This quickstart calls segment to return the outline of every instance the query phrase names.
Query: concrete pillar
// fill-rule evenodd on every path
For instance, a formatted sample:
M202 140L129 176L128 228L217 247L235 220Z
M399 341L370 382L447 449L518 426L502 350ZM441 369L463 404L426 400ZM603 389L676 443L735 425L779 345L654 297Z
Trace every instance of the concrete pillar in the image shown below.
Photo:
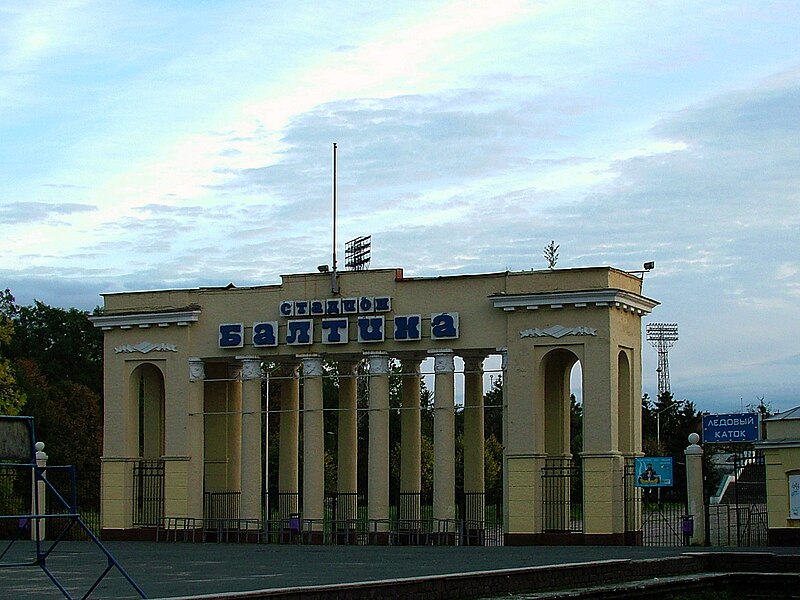
M299 394L299 364L289 364L282 367L280 385L280 392L279 457L278 487L279 495L279 515L281 519L288 519L291 513L299 512L299 411L300 407Z
M705 543L705 506L703 490L703 448L696 443L700 440L698 433L691 433L688 437L689 445L684 451L686 463L688 514L693 518L693 532L688 536L690 545L701 545Z
M465 357L464 436L464 490L466 498L465 506L466 512L464 516L468 522L467 529L483 529L485 500L484 455L484 418L483 387L483 357Z
M401 416L401 459L400 490L401 494L410 494L401 496L399 511L401 520L420 520L421 466L421 441L420 382L420 362L417 358L402 361Z
M356 519L357 503L357 467L358 463L357 410L357 373L359 362L339 362L338 429L337 485L337 494L346 495L339 498L337 504L337 520L344 521Z
M382 534L388 531L389 506L389 356L384 352L366 352L369 368L369 416L368 465L368 518L375 523L375 531ZM378 542L388 542L388 538L384 540L383 535L379 535Z
M189 386L187 408L188 406L188 422L187 441L189 461L187 473L187 516L191 518L203 519L204 469L205 447L204 432L205 415L204 417L205 378L204 362L201 358L189 358Z
M242 361L242 374L241 467L240 519L256 520L260 522L262 518L263 474L261 459L262 439L261 403L262 387L261 358L253 356L236 357Z
M624 544L624 492L623 488L624 458L619 450L617 382L615 376L617 368L617 354L604 344L586 345L582 362L583 372L584 408L583 435L584 449L582 453L584 539L587 544Z
M323 368L321 356L315 354L301 355L303 370L303 519L309 522L312 531L319 532L323 531L324 509L324 433L322 376Z
M454 398L454 355L452 350L437 350L428 352L434 356L435 385L434 396L434 479L433 502L433 518L443 521L455 520L455 421Z

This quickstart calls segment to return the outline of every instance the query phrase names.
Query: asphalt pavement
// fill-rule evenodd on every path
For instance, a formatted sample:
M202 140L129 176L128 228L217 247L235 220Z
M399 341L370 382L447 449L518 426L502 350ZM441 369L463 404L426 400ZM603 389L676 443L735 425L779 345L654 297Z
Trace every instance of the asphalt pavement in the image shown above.
M427 546L326 546L164 542L114 542L105 544L113 557L148 598L170 598L219 593L371 581L538 566L590 562L613 559L645 559L679 555L687 551L760 551L781 554L799 554L799 548L714 548L583 546L470 547ZM112 569L89 598L120 599L140 597L122 574L95 545L89 542L61 542L46 558L44 564L73 597L82 597L102 572L110 565ZM32 599L65 598L40 566L10 567L10 563L35 562L36 552L32 542L18 542L0 559L0 599Z

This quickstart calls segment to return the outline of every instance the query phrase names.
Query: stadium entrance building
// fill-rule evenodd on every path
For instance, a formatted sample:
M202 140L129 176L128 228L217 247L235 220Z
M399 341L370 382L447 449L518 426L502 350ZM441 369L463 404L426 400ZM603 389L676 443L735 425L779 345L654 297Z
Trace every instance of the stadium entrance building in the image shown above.
M495 362L503 377L503 531L505 544L546 543L554 533L571 531L571 486L567 480L544 491L546 466L572 458L581 464L583 506L578 543L624 544L626 525L623 482L625 460L641 454L641 321L658 303L643 296L641 277L604 267L409 279L398 269L284 275L280 285L104 294L104 313L91 319L105 332L104 453L102 460L102 534L107 540L140 538L145 526L182 523L186 529L205 530L209 517L209 498L234 498L236 529L264 531L276 516L320 541L331 518L346 528L362 522L377 543L393 543L396 527L413 532L426 519L447 540L456 539L457 518L466 519L479 531L484 517L484 363ZM433 495L430 507L420 507L420 377L433 389ZM389 390L391 366L399 364L401 372L400 504L390 497ZM582 367L583 449L578 458L570 455L570 375L576 362ZM474 499L463 515L456 515L455 416L463 385L464 422L463 490ZM338 507L332 516L325 502L325 437L332 432L337 438ZM335 432L326 431L323 410L323 380L331 363L339 374ZM367 463L367 491L357 489L359 445ZM368 401L358 405L355 373L366 372ZM267 506L266 481L277 481L281 506ZM264 400L270 387L280 396L280 410L270 411ZM268 443L269 417L280 419L279 440ZM270 472L269 447L278 448L277 473ZM367 420L368 438L358 440L358 420ZM361 511L346 499L366 495ZM548 510L554 491L560 510ZM433 363L429 376L419 367Z

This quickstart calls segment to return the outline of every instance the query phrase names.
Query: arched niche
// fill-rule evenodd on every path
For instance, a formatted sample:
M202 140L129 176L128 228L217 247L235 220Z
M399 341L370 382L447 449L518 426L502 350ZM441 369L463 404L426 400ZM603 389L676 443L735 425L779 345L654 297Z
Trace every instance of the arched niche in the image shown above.
M138 453L141 458L148 459L157 459L162 457L164 453L164 413L165 393L164 376L159 367L151 363L143 363L136 367L132 373L130 381L131 395L138 407Z
M571 381L573 368L579 360L578 356L570 350L563 348L557 348L548 352L542 359L542 371L544 375L544 441L545 453L551 458L570 456L570 432L571 414L570 407Z
M621 453L628 454L635 452L634 404L631 362L628 352L624 349L619 351L617 361L617 396L618 408L617 412L618 426L618 448Z

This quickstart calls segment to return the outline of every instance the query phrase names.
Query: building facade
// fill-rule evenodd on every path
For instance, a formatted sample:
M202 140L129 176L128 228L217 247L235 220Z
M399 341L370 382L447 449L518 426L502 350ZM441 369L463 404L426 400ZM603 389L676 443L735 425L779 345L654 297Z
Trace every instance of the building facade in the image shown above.
M102 460L102 528L105 538L134 538L140 528L136 516L142 501L136 481L146 460L163 468L163 492L157 511L160 518L204 519L204 493L237 493L239 527L263 528L266 514L265 481L277 477L279 490L297 504L280 507L280 513L299 513L310 531L321 531L325 520L324 485L323 360L338 366L337 447L338 494L357 495L358 444L366 444L368 466L367 518L378 540L389 541L389 366L398 360L402 368L401 466L400 492L413 500L402 509L410 523L419 518L420 440L420 365L433 363L431 375L434 403L432 518L447 532L456 517L455 428L456 380L463 381L464 439L464 491L480 497L484 487L483 430L484 362L494 357L503 376L503 527L506 544L542 543L549 531L569 528L567 523L551 523L543 513L542 470L550 460L578 459L582 466L583 489L582 536L586 543L623 543L626 530L623 483L625 460L641 454L641 321L658 303L642 295L642 279L622 271L606 267L412 279L393 269L288 275L277 285L104 294L104 312L92 321L105 332L104 453ZM280 388L279 473L268 473L267 412L262 399L270 376ZM582 368L583 450L578 458L570 455L570 372L577 361ZM357 408L355 373L360 364L368 374L368 407ZM369 439L358 441L357 419L368 420ZM471 509L480 523L484 511L479 503Z

